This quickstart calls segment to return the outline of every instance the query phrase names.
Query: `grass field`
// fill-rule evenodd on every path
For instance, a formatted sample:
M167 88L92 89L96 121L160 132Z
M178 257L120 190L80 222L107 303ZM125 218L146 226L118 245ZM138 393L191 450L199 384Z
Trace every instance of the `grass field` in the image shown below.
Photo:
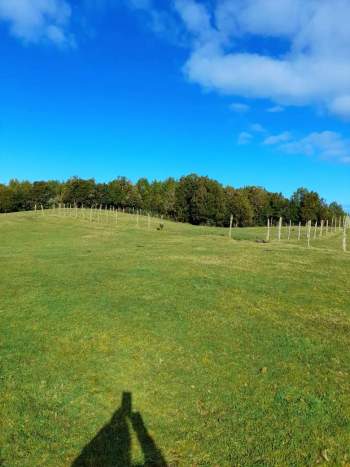
M134 216L120 214L118 227L111 217L109 224L58 216L46 212L0 215L0 457L3 466L94 466L102 467L147 465L212 466L283 466L350 465L350 254L341 252L341 233L316 240L308 251L305 239L262 244L254 241L265 237L265 229L233 229L233 240L229 240L227 229L197 227L166 222L163 231L157 231L155 219L149 232L146 218L141 218L137 229Z

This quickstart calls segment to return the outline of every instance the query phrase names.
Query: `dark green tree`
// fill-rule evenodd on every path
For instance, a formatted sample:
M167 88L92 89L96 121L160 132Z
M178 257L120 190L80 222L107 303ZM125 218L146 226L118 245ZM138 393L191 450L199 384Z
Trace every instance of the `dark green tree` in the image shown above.
M266 225L267 220L269 213L269 207L270 201L268 192L264 188L252 186L248 187L245 187L244 190L248 198L253 209L254 214L253 217L253 221L254 225Z
M77 204L79 206L83 205L89 207L96 203L96 185L94 179L85 180L77 177L73 177L65 183L62 195L62 201L73 205Z
M231 214L233 217L233 222L235 226L240 227L252 226L253 220L254 212L249 200L248 196L244 190L237 190L231 187L225 187L226 209L226 224L228 225Z

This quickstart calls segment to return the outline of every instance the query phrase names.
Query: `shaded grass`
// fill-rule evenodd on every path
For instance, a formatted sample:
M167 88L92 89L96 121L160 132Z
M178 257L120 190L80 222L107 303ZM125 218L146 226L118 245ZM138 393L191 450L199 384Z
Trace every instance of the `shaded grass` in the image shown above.
M71 465L118 409L122 392L130 391L133 395L134 410L142 414L145 425L169 464L192 465L313 465L327 461L335 466L350 462L350 360L349 356L350 304L349 287L350 255L342 253L340 233L315 241L311 250L307 250L305 241L254 243L255 238L265 238L265 229L233 229L234 240L228 240L228 230L175 224L167 221L163 232L154 229L159 221L152 220L152 230L148 232L146 219L141 217L139 229L133 216L121 215L118 227L113 222L97 224L80 219L26 213L0 216L0 307L1 403L0 456L8 466ZM144 454L132 429L131 457L135 463L143 464Z

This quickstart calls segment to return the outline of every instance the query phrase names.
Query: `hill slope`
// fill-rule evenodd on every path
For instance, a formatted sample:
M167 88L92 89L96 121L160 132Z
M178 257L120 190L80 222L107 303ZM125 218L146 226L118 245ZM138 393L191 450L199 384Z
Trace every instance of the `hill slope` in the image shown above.
M261 244L251 241L265 236L264 229L241 229L233 233L235 240L229 240L226 230L197 227L166 222L163 231L155 230L160 221L153 219L149 231L146 218L140 218L137 228L135 216L120 215L116 226L113 215L99 224L84 218L62 217L47 212L0 215L0 301L1 387L0 456L5 466L139 465L152 459L159 465L313 465L327 461L336 466L350 461L350 296L349 292L350 254L342 253L340 233L313 242L313 248L307 250L305 239Z

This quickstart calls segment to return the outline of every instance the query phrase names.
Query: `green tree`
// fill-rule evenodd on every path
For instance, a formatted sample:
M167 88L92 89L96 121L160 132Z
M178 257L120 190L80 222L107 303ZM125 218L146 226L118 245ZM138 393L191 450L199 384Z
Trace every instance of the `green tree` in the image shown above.
M11 192L12 204L11 211L23 211L31 209L31 204L30 195L32 187L31 183L27 181L19 181L16 179L12 179L9 183L8 188Z
M176 188L175 193L176 200L175 203L175 209L177 218L182 221L189 222L196 225L202 224L219 225L224 225L226 212L225 205L225 196L223 188L219 183L206 177L201 177L195 174L192 174L181 178Z
M310 220L313 222L319 221L319 215L321 207L321 201L319 195L315 192L312 191L310 192L306 190L303 195L300 206L300 220L303 224Z
M280 193L269 193L269 205L266 212L268 217L276 222L280 217L294 221L293 211L291 213L291 206L288 200Z
M119 177L112 181L106 186L109 197L109 202L115 205L113 206L127 208L125 207L140 208L142 204L142 199L137 187L132 184L126 177Z
M82 205L90 207L96 203L96 185L94 179L85 180L77 177L73 177L65 183L62 195L62 201L73 205L76 204L80 207Z
M241 190L237 190L231 187L225 187L226 207L226 219L228 220L232 214L233 218L233 222L235 226L241 227L250 226L253 222L254 212L247 195L245 191Z
M37 207L41 205L45 208L51 207L55 200L56 193L53 187L49 182L43 181L38 181L33 183L31 190L31 203L33 207L36 203Z
M14 207L13 198L13 193L9 188L8 186L0 184L0 212L5 213L10 212L14 210L13 205Z
M265 225L269 214L269 202L270 202L268 193L265 189L260 187L251 186L243 188L249 200L254 212L253 219L254 225Z
M344 210L340 204L336 202L333 202L329 205L328 210L329 220L330 222L332 218L339 218L337 219L344 217L346 214Z
M136 184L136 188L139 194L141 201L141 208L146 211L150 211L152 208L151 191L151 187L149 181L145 178L140 178Z

